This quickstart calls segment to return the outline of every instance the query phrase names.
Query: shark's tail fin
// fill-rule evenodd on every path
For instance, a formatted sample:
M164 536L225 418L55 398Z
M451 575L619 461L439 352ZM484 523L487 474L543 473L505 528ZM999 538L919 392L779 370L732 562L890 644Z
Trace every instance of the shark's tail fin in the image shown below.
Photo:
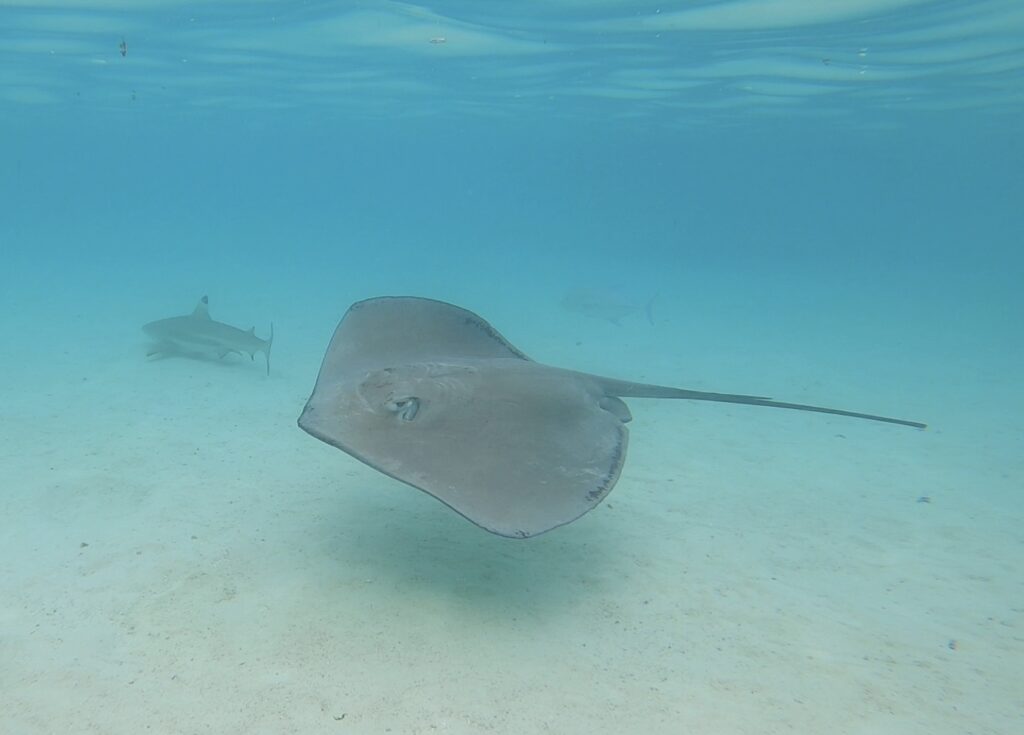
M267 374L269 377L270 369L270 355L274 334L273 322L270 323L270 337L265 341L265 345L263 351L265 355L267 366Z
M650 326L655 326L653 311L654 304L656 297L656 295L649 300L645 303L644 311L647 321Z

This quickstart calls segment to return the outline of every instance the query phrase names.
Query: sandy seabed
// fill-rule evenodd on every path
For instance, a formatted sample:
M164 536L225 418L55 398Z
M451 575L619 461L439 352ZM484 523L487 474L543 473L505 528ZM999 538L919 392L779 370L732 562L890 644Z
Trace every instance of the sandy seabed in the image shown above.
M620 483L604 504L576 523L528 541L488 535L431 499L304 435L294 422L312 386L322 347L311 343L289 353L280 339L269 379L258 362L143 359L141 349L31 352L1 388L4 418L0 427L0 715L5 733L703 733L1014 733L1024 717L1021 468L1010 449L1022 439L1019 422L980 434L955 430L956 410L936 407L927 432L829 417L730 406L634 401L630 457ZM777 395L800 401L817 396L798 385L780 385ZM899 413L852 395L839 405ZM689 387L745 390L744 384Z

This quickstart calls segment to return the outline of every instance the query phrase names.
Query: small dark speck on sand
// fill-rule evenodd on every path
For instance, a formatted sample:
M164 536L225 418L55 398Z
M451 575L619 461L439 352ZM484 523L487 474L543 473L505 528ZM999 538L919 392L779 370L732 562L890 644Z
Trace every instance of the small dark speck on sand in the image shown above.
M931 503L932 501L931 497L929 496L921 496L917 498L916 502L919 503Z
M88 543L83 541L83 542L80 543L80 548L85 548L89 546L89 544Z

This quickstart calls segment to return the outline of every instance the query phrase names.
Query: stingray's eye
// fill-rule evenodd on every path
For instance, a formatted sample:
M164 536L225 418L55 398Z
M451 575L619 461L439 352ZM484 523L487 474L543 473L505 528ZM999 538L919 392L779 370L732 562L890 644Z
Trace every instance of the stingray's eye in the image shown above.
M399 418L405 421L410 421L414 420L419 410L420 402L418 398L414 397L403 397L401 398L391 398L385 404L387 409L397 414Z

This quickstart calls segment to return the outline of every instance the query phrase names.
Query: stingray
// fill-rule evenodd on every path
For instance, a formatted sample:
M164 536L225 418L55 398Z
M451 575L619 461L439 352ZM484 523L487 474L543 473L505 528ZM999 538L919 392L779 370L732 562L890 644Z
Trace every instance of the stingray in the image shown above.
M838 409L775 401L768 397L698 391L618 380L545 365L531 360L480 316L448 303L415 297L381 297L354 303L343 316L328 347L313 392L297 422L303 430L388 475L430 494L470 521L497 535L519 538L531 537L575 520L602 502L618 481L626 456L630 411L622 398L666 398L721 402L816 412L923 428L922 423Z

